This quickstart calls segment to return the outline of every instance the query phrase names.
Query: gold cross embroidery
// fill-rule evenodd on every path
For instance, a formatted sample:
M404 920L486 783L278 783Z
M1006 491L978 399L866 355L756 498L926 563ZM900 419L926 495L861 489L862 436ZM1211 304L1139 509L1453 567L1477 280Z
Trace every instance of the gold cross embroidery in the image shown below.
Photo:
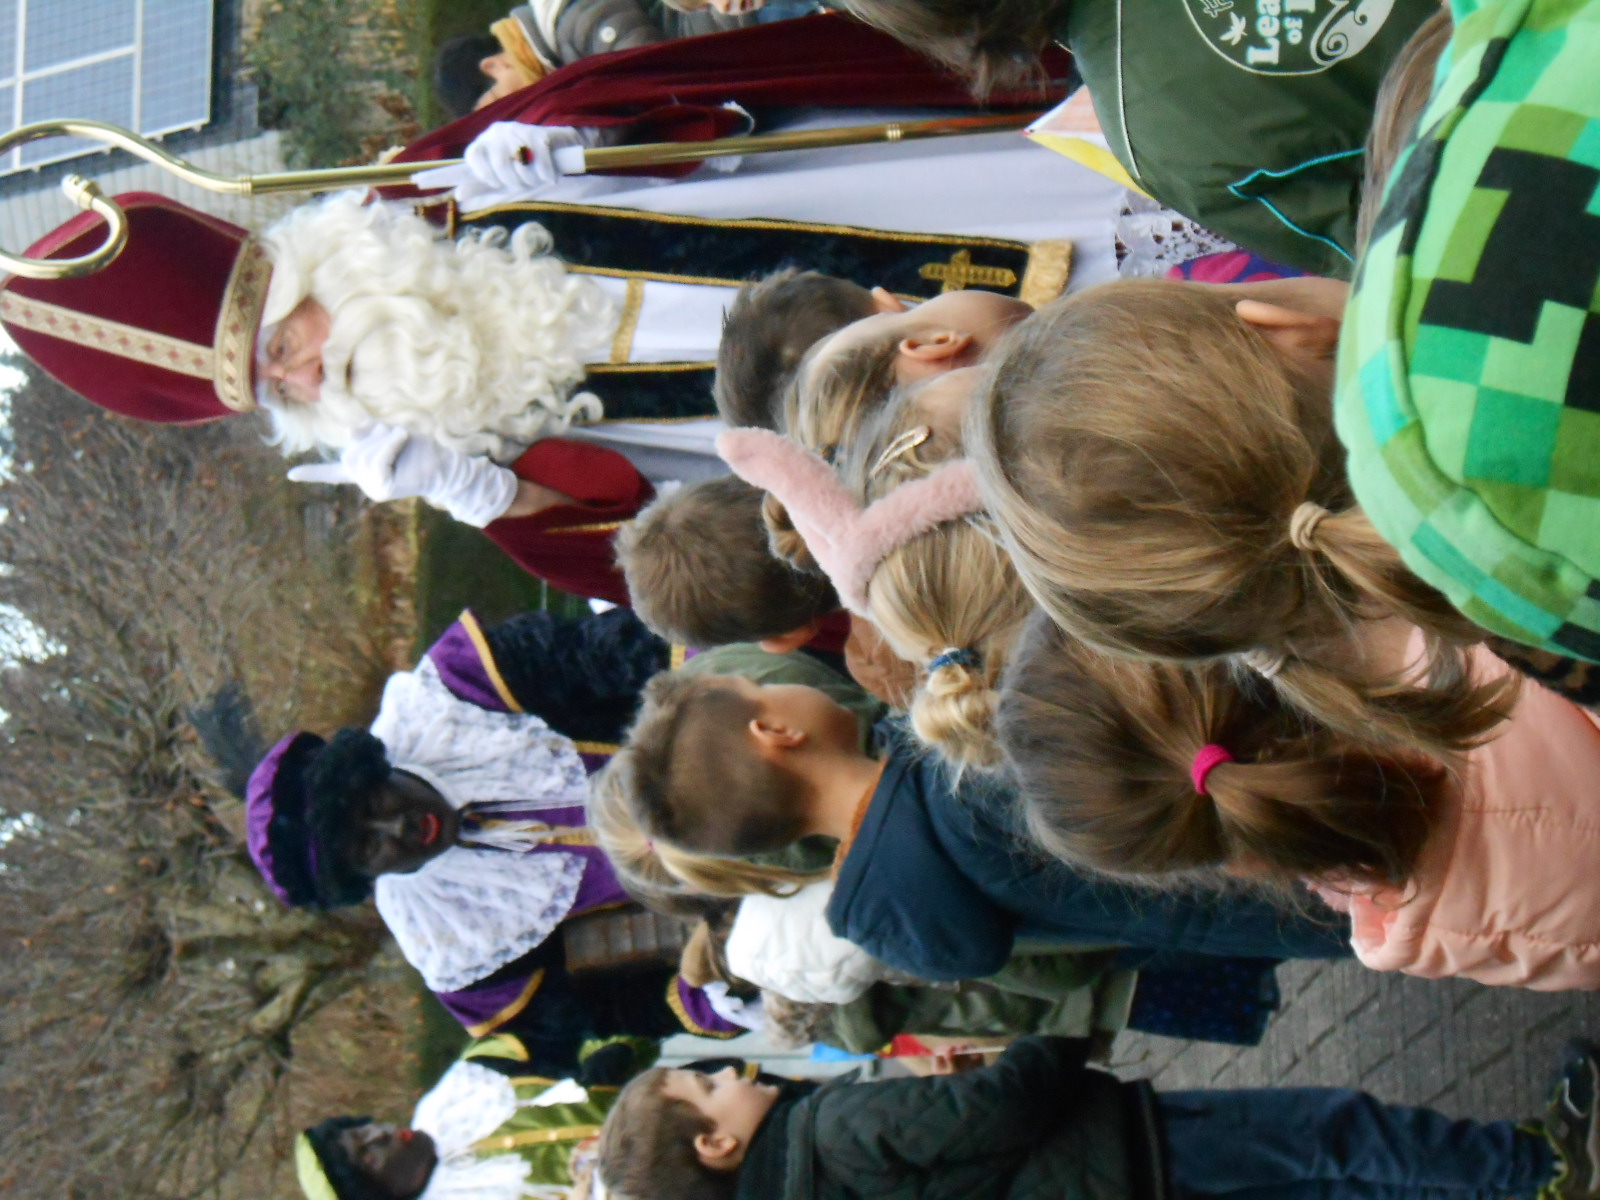
M963 249L953 253L948 263L926 263L918 271L922 278L942 282L941 293L963 290L972 285L1008 288L1016 283L1017 275L1010 269L973 265L970 251Z

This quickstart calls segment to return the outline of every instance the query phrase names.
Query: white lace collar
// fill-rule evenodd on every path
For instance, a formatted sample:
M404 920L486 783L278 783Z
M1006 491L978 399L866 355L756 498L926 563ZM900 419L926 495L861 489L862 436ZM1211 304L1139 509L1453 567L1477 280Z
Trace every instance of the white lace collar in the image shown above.
M531 1166L524 1158L511 1152L480 1157L471 1147L492 1134L510 1119L517 1109L516 1093L509 1079L495 1071L467 1060L453 1064L436 1086L419 1101L411 1126L428 1134L434 1141L439 1160L418 1200L518 1200L532 1194L525 1186Z
M381 875L374 886L376 906L404 954L434 992L451 992L472 985L540 944L567 913L576 898L586 864L582 856L552 851L529 855L515 850L535 845L539 837L511 825L489 839L508 843L502 848L452 847L414 873ZM372 733L384 742L392 764L429 782L454 808L508 801L530 809L579 806L587 796L587 774L573 744L532 715L493 712L457 699L444 685L430 659L414 670L390 677Z
M378 716L370 732L384 742L391 762L414 764L446 783L456 804L519 800L531 807L560 807L585 804L588 792L587 774L574 743L531 714L495 712L459 699L449 691L429 658L413 671L394 674L386 684Z
M582 856L556 852L529 855L454 846L414 873L382 875L373 888L377 908L404 955L434 992L454 992L470 986L538 946L567 914L577 896L586 864Z
M418 1200L519 1200L565 1197L570 1190L565 1186L528 1181L531 1165L514 1151L482 1156L473 1150L474 1144L492 1135L510 1119L520 1105L511 1081L496 1071L467 1060L455 1063L418 1103L411 1126L429 1134L435 1144L439 1160ZM575 1089L581 1098L585 1093L574 1081L565 1079L529 1102L534 1106L572 1099L565 1092Z

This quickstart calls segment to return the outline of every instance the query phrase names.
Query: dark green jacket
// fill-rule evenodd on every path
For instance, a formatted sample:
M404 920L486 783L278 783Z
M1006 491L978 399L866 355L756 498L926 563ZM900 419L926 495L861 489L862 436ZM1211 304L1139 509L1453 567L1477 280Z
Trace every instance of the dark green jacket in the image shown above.
M1057 29L1091 93L1110 148L1141 188L1159 201L1268 259L1325 275L1349 278L1364 162L1363 146L1372 122L1377 86L1396 53L1422 21L1438 7L1438 0L1074 0Z
M1128 1084L1083 1066L1084 1042L1030 1037L1016 1042L995 1066L952 1076L827 1085L802 1099L779 1101L752 1141L738 1179L737 1200L1148 1200L1160 1194L1161 1173L1150 1094L1143 1084Z
M1014 956L1000 972L984 980L939 987L878 983L854 1001L834 1007L824 1042L855 1053L875 1053L898 1035L993 1037L1023 1033L1080 1036L1101 1025L1098 986L1116 956L1114 952Z

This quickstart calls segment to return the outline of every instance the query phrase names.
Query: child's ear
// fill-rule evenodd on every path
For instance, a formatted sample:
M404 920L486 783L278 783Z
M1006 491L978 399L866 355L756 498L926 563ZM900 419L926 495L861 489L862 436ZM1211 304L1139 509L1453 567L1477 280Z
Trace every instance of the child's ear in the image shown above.
M789 632L760 640L758 644L764 651L773 654L787 654L799 649L811 641L816 635L820 627L819 622L813 621Z
M1234 307L1239 318L1256 329L1283 353L1294 357L1314 360L1331 358L1337 349L1341 323L1336 319L1258 300L1242 299Z
M758 747L764 750L777 751L795 749L805 744L809 737L805 731L757 717L749 721L748 728Z
M970 334L949 330L937 330L909 336L899 342L899 355L923 363L939 363L956 358L971 346L973 339Z
M742 1157L743 1146L739 1138L718 1128L709 1133L698 1133L694 1139L694 1149L703 1164L712 1170L731 1170L738 1166Z
M908 311L909 307L906 303L886 289L880 286L870 290L875 313L902 313Z

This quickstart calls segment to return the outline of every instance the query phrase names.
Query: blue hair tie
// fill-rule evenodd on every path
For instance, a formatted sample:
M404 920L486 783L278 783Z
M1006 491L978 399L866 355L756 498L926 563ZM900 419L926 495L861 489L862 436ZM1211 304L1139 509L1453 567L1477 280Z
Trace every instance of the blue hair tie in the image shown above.
M979 656L975 650L947 647L931 660L928 667L929 674L946 666L959 666L972 669L979 665Z

